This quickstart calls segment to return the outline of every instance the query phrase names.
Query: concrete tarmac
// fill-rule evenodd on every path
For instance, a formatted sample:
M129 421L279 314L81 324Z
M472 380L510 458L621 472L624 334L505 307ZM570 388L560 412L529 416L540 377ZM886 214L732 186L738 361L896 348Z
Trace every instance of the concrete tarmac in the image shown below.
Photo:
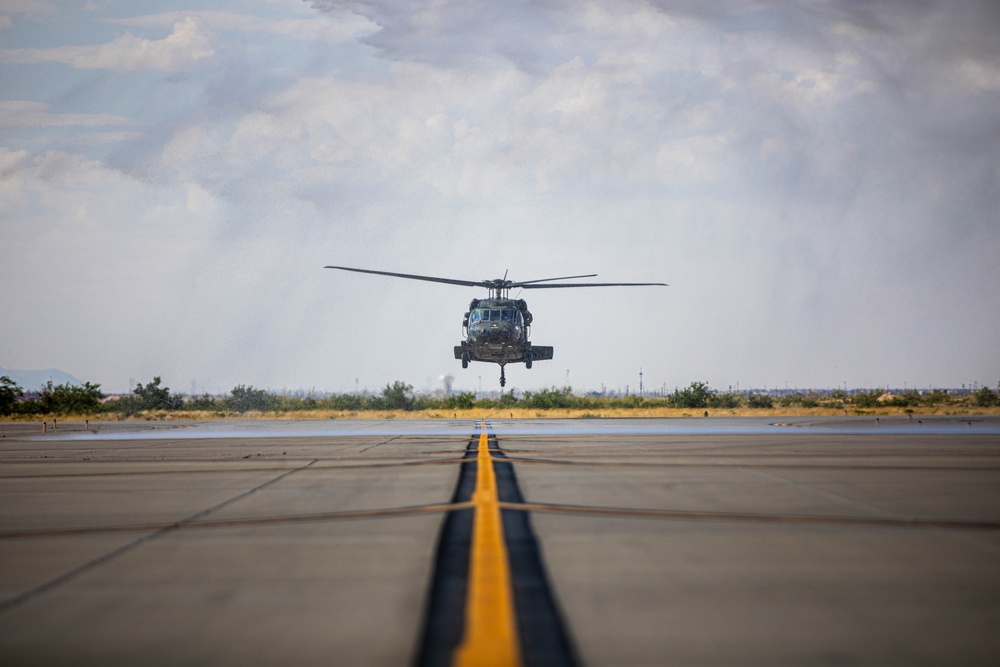
M977 418L874 425L868 420L677 420L490 421L489 432L513 470L522 499L504 506L530 517L548 580L578 663L589 665L1000 665L1000 421ZM38 425L0 424L0 664L400 665L417 660L436 568L439 533L454 497L464 454L479 425L459 420L388 422L115 423L83 425L64 423L44 435Z

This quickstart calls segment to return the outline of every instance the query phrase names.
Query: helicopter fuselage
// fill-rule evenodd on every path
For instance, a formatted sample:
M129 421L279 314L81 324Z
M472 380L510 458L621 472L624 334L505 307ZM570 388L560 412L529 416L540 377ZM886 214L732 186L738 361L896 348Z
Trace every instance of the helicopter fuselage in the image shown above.
M463 331L467 339L455 348L455 357L463 362L464 368L472 361L502 364L524 362L530 369L532 361L552 358L552 347L532 345L528 340L532 318L525 301L505 298L473 299L463 321Z

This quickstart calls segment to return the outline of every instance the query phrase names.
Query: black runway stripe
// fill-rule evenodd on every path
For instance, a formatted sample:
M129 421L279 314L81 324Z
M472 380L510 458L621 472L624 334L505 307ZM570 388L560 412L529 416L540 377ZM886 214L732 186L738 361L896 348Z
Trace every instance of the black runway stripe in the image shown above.
M430 584L420 645L414 664L423 667L445 667L451 664L453 652L461 640L464 630L465 603L467 595L473 520L473 509L466 509L447 513L439 535L433 575ZM462 503L470 501L476 483L476 450L479 435L474 435L468 444L451 503Z

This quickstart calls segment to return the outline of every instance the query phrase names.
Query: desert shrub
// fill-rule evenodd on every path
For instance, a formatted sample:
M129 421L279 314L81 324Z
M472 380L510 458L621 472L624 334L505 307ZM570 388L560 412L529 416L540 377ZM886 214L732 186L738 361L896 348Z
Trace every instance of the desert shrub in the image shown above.
M358 411L366 408L366 397L356 394L338 394L318 401L318 406L322 408L341 411Z
M102 400L104 396L100 390L100 386L87 382L81 387L68 384L54 385L52 381L48 381L40 390L36 398L23 402L16 407L18 412L25 414L80 414L100 412L105 409Z
M708 398L708 407L723 409L730 409L739 407L741 403L740 396L730 392L731 393L710 394Z
M500 397L497 401L497 407L514 407L519 404L519 400L514 395L513 389L505 393L502 393Z
M930 405L938 405L950 402L950 398L947 392L939 390L937 390L922 396L923 403Z
M256 389L252 386L239 385L231 390L231 397L225 400L224 403L226 408L238 412L244 412L253 410L258 411L264 411L270 409L272 401L272 397L263 389Z
M709 401L712 393L707 384L702 382L692 382L688 387L682 390L677 390L670 396L669 401L670 407L689 408L701 408L708 407Z
M185 408L191 410L210 410L215 408L215 398L206 393L201 396L191 397L184 405Z
M895 407L906 407L919 406L921 401L920 395L915 390L908 390L901 394L896 395L884 402L884 405L887 405Z
M855 407L866 408L871 408L879 405L878 398L882 395L882 391L875 391L871 392L859 392L854 394L850 397L850 401Z
M991 407L1000 405L1000 394L991 390L990 388L984 386L973 395L975 404L980 407Z
M799 401L799 405L805 408L813 408L818 407L820 403L819 399L816 394L811 393L806 395L802 395Z
M565 408L571 407L571 387L566 387L559 389L553 388L549 389L544 389L536 393L529 392L525 392L522 402L525 407L544 409Z
M790 407L794 405L799 405L802 399L802 394L793 394L785 395L781 396L778 401L779 406L784 407Z
M762 394L751 394L746 401L749 408L773 408L774 406L772 398L770 395Z
M13 413L16 406L24 394L23 389L18 385L8 376L2 376L0 379L0 415L9 415Z
M415 399L412 386L396 380L392 385L388 385L383 389L381 397L374 398L370 403L374 409L395 410L410 410L414 409Z
M144 386L141 382L136 386L133 392L138 398L138 410L175 410L182 407L183 403L182 397L171 395L169 387L161 386L161 380L160 376L154 376L153 381Z
M427 410L441 407L442 402L438 397L421 394L414 397L413 410Z
M474 393L470 392L462 392L457 394L451 395L446 398L443 403L445 408L453 410L458 409L472 409L476 404L476 397Z

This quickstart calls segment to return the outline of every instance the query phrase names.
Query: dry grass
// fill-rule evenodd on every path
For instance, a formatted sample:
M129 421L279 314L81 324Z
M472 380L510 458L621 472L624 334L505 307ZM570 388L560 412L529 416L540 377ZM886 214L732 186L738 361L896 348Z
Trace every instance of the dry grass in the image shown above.
M787 408L759 409L742 408L728 409L711 409L651 408L570 409L476 408L464 410L451 410L437 409L417 411L346 411L326 410L225 412L221 411L148 411L125 420L130 421L248 420L375 420L438 419L587 419L610 418L673 418L704 417L706 411L710 417L746 417L787 418L845 416L907 416L906 408L882 407L866 409L845 409L791 407ZM941 405L913 409L913 416L987 415L1000 416L1000 407L981 408L957 405ZM82 422L86 419L95 422L117 420L115 414L101 414L55 417L65 421ZM15 422L52 422L52 416L1 416L0 421Z

